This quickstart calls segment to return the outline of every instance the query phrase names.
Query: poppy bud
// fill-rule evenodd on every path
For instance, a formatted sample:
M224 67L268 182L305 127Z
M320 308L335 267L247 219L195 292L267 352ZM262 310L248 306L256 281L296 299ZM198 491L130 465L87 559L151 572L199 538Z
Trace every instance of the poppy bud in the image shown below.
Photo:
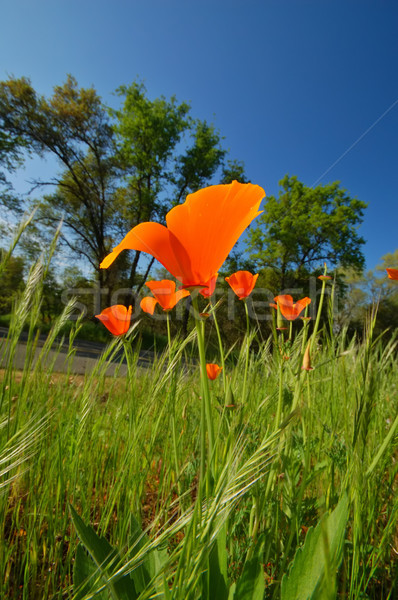
M308 342L303 358L302 369L303 370L309 371L313 369L312 365L311 367L310 350L310 342Z

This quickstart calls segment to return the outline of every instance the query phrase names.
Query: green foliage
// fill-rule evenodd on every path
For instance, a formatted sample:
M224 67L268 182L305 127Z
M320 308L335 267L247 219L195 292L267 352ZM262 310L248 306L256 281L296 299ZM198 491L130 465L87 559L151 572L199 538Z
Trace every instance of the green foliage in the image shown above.
M77 553L74 572L76 589L78 592L76 599L84 597L88 590L87 581L93 578L96 572L94 565L98 571L98 573L104 580L105 586L108 579L112 577L119 567L119 559L117 551L109 544L105 538L97 535L93 528L84 524L84 523L74 508L70 505L71 516L74 525L83 544L90 554L93 560L93 566L86 559L81 551ZM108 584L113 597L118 600L136 600L138 596L132 581L130 575L124 575Z
M380 262L375 269L362 274L349 269L339 269L339 275L343 289L343 293L339 299L339 309L336 316L339 327L349 326L351 332L355 331L360 335L367 318L373 307L377 305L377 314L375 328L375 336L387 331L387 335L384 339L393 335L398 325L398 286L396 281L388 278L386 268L396 268L398 264L398 250L382 257Z
M281 592L281 600L332 600L336 598L335 585L336 572L342 560L344 543L344 537L348 516L348 499L345 493L334 511L329 515L325 514L315 529L309 528L303 547L298 549L294 560L289 571L282 579Z
M7 81L0 82L0 126L7 134L21 141L26 152L44 157L49 153L57 158L63 171L60 177L53 177L47 182L36 182L37 186L49 184L58 186L56 193L45 197L40 204L39 218L43 235L43 224L47 229L46 244L52 236L62 218L64 223L61 239L73 252L85 258L97 272L101 282L105 285L109 276L99 272L99 262L107 254L109 247L108 239L112 234L117 206L114 201L113 191L116 175L116 167L114 159L113 134L107 114L94 88L79 88L73 76L68 76L63 86L55 86L52 97L46 98L37 94L27 78L12 78Z
M72 302L52 324L42 348L36 338L45 280L56 243L55 238L47 253L33 265L11 315L9 333L1 344L0 399L0 534L0 597L12 600L52 600L130 597L199 600L217 594L216 600L269 600L280 597L281 589L289 599L298 593L338 595L348 600L393 598L396 591L395 541L398 509L396 452L398 424L396 338L374 340L375 314L368 321L363 340L348 337L345 330L335 336L332 321L327 334L311 347L311 371L300 370L308 329L298 320L292 323L293 336L275 332L275 339L257 340L255 351L249 343L258 330L251 331L234 353L225 346L226 387L221 377L209 383L208 416L214 430L213 451L201 480L202 424L199 366L187 353L190 341L177 339L145 369L132 339L136 324L125 338L113 338L84 378L73 373L74 340L81 321L70 331L68 353L61 353L60 335L74 309ZM350 502L342 567L335 579L348 510L346 492ZM0 265L3 274L15 246L15 240ZM14 358L23 349L23 371L16 370ZM209 319L199 322L206 339L211 325ZM28 325L28 339L23 345L19 343L24 324ZM127 365L126 373L121 363L123 350ZM55 372L56 359L65 373ZM231 333L240 326L230 320ZM319 514L326 515L314 530ZM110 376L109 363L117 367ZM247 387L243 380L247 364ZM280 583L293 560L291 570Z
M18 294L24 286L24 259L19 256L10 256L4 269L1 275L0 300L0 314L6 314L10 312L13 304ZM4 257L5 253L4 251L0 249L0 254Z
M362 270L365 262L361 248L365 241L357 234L357 228L362 221L363 212L366 207L364 202L349 197L343 189L336 183L310 188L299 182L296 177L286 175L280 182L281 190L278 197L270 196L265 199L264 212L255 222L249 231L248 244L251 259L255 261L258 268L271 267L280 275L280 290L288 283L288 274L295 279L308 273L313 266L326 261L329 267L340 265Z

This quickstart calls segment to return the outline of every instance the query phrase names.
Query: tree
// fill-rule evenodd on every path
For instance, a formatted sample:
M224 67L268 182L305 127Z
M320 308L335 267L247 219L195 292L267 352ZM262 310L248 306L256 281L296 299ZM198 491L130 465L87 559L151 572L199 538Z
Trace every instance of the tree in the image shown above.
M194 119L190 116L190 106L185 102L178 104L174 96L167 100L162 96L150 101L143 83L134 82L129 86L123 86L118 89L118 93L123 99L121 109L109 111L113 117L118 149L118 159L122 166L125 185L119 192L123 197L125 209L123 223L127 231L141 222L150 220L161 222L170 208L184 199L185 195L198 189L209 183L216 172L223 164L226 151L222 148L220 135L213 126L205 121ZM154 260L148 263L145 275L137 283L137 268L141 253L135 252L132 260L129 281L131 287L138 283L138 290L145 280Z
M38 95L27 78L13 79L0 83L0 128L12 140L17 140L29 155L36 154L42 157L49 153L56 156L63 170L61 177L53 177L47 181L35 181L36 186L57 186L56 193L45 197L41 203L40 218L42 223L55 229L61 218L65 221L61 237L73 252L85 257L91 264L102 286L108 283L109 275L99 269L99 263L109 251L109 243L115 218L114 185L117 174L114 159L113 132L105 109L95 90L79 88L75 79L69 75L64 85L55 87L53 96L48 99Z
M24 146L23 142L17 136L13 137L0 129L0 166L10 173L16 170L22 163L22 154ZM10 183L7 179L6 173L4 171L0 171L0 204L4 205L9 210L20 216L21 212L21 204L20 199L16 196Z
M10 256L6 266L2 273L0 293L0 314L6 314L11 312L13 303L16 298L19 290L23 289L24 283L23 274L24 276L24 261L22 257L18 256ZM4 250L0 249L0 256L4 254Z
M306 275L315 265L326 261L331 268L337 265L348 267L361 271L364 266L364 257L362 252L363 238L358 235L357 228L362 223L363 212L367 205L358 199L352 198L341 188L338 182L312 188L307 187L294 176L286 175L280 182L281 190L278 197L270 196L265 201L264 211L249 230L248 245L250 256L258 268L271 267L278 273L280 280L280 289Z
M94 88L82 89L71 75L63 85L55 87L53 95L48 98L38 95L27 78L11 79L0 83L0 130L12 140L18 141L18 148L43 157L49 153L57 157L62 169L61 174L46 181L32 182L37 186L56 186L55 192L44 196L40 204L39 223L53 229L63 219L61 239L68 247L72 255L83 258L91 264L101 288L109 288L108 303L116 280L122 279L122 285L140 288L145 280L152 265L151 261L139 270L140 252L135 253L129 267L127 253L119 258L114 268L105 270L98 268L101 261L132 227L143 221L163 221L167 211L187 194L209 183L220 168L223 177L231 176L233 168L243 177L243 166L239 163L224 163L226 152L221 146L221 137L212 124L190 117L190 105L162 97L152 100L148 99L145 88L140 82L119 88L118 93L123 100L120 109L112 110L105 107Z

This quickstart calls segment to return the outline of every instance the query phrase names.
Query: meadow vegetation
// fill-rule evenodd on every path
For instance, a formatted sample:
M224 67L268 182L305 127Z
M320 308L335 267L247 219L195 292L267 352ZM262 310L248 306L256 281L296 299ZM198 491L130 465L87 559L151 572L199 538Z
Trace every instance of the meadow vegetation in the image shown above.
M197 335L206 337L214 315L200 321L199 329L192 329L186 339L174 337L163 353L157 355L150 369L138 366L137 323L133 323L127 335L111 339L94 370L84 376L73 375L74 340L81 324L78 320L69 332L69 353L65 357L65 374L54 373L48 350L59 348L59 335L74 309L73 299L53 324L38 359L33 363L44 280L53 249L32 267L25 287L14 303L8 336L1 345L0 414L0 518L3 542L0 546L0 597L12 600L107 598L278 599L313 598L392 599L397 590L398 512L397 385L397 336L374 335L376 308L369 313L361 339L333 328L333 312L315 324L294 319L291 330L274 330L273 335L262 340L253 320L240 347L224 347L225 368L217 379L208 382L209 404L203 407L204 388L199 375L199 359L194 343ZM24 325L29 330L24 371L16 371L12 360ZM128 376L105 377L107 364L115 360L127 360ZM305 369L301 369L309 338L311 351ZM207 362L218 361L213 348ZM199 297L201 311L208 301ZM10 258L5 255L0 271Z

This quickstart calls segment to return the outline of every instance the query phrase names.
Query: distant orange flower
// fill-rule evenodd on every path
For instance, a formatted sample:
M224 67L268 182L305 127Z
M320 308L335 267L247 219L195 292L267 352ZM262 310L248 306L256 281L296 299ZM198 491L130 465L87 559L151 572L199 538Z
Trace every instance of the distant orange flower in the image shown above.
M206 364L206 369L207 375L210 380L215 380L218 376L222 370L222 367L221 367L216 364L213 364L210 363Z
M113 335L117 336L124 335L129 330L132 310L132 305L128 309L123 305L114 305L103 310L99 315L95 315Z
M295 320L300 314L305 307L310 304L311 300L310 298L306 297L294 303L291 295L279 295L274 298L275 302L277 302L280 310L284 318L288 320Z
M386 270L388 275L388 278L394 280L398 280L398 269L391 268L387 268Z
M258 274L254 275L247 271L238 271L233 274L225 279L238 297L241 299L247 298L252 292L258 277Z
M189 290L179 290L175 292L176 285L174 281L165 279L160 281L150 281L145 284L153 293L154 297L145 297L141 300L140 305L143 311L152 315L154 312L156 304L159 303L164 311L168 311L175 307L175 306L181 299L190 295Z
M252 221L261 213L257 210L265 193L261 187L253 184L242 184L235 181L230 184L207 187L187 196L186 201L170 210L166 217L167 227L155 222L142 223L133 228L122 241L101 263L100 268L108 268L123 250L131 249L148 253L158 260L173 276L181 282L184 288L209 287L209 282L219 270L239 237Z

